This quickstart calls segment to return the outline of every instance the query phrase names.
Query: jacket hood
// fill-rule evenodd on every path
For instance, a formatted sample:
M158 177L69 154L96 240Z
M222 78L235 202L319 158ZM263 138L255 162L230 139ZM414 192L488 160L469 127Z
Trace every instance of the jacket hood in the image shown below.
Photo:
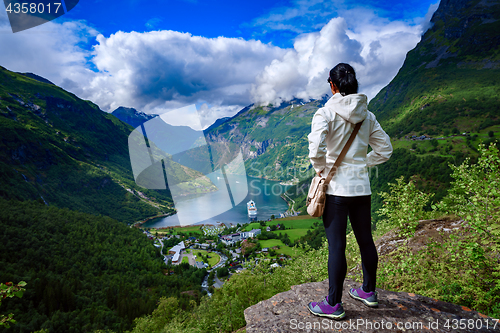
M324 106L331 109L336 113L345 120L351 123L356 124L362 121L366 118L368 114L367 105L367 96L363 94L351 94L346 96L342 96L339 92L330 98Z

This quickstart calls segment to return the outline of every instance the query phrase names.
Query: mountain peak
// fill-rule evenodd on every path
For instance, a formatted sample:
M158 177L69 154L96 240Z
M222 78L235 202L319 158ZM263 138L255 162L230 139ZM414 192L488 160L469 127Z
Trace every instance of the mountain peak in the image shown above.
M121 106L114 110L114 111L110 113L122 121L132 126L133 127L137 127L149 120L158 116L159 115L153 114L147 114L143 112L139 111L135 109Z
M469 62L472 60L482 60L487 57L495 61L494 51L500 44L500 36L498 33L500 26L500 9L497 1L489 0L442 0L438 8L431 19L433 25L424 35L419 45L421 50L420 55L434 55L435 59L431 60L431 65L426 68L438 66L441 59L454 58L456 62Z
M54 85L51 81L33 73L17 73L23 75L27 77L31 78L40 82L49 84Z

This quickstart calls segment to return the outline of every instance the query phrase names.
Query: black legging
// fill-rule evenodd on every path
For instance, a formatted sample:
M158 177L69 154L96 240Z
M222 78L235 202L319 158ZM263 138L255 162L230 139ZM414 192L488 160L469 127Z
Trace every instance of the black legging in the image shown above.
M348 216L361 252L363 275L363 290L367 292L375 291L376 283L376 274L378 261L378 257L371 233L371 196L344 197L331 195L327 195L325 208L323 216L323 221L328 241L329 247L328 272L329 276L329 300L332 305L341 302L344 281L347 271L347 266L345 254L346 244L346 236L347 218Z

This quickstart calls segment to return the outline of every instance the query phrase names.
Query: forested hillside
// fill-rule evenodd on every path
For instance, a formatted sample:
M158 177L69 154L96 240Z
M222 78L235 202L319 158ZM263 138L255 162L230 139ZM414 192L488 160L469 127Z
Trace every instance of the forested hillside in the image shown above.
M134 181L128 151L128 136L133 129L115 117L102 111L94 104L88 101L84 101L54 85L19 74L0 67L0 130L2 134L0 142L0 197L7 199L26 200L38 200L52 206L64 207L98 215L100 214L113 217L121 221L129 222L172 211L172 202L168 191L151 191L138 187Z
M479 158L474 164L467 158L447 176L453 179L447 195L437 204L433 204L430 211L423 210L434 194L422 192L416 188L414 176L409 182L402 177L389 185L389 191L383 194L384 202L380 212L383 217L373 233L379 255L377 288L400 291L419 301L419 295L460 305L464 311L480 311L474 318L474 323L481 322L467 331L484 328L487 321L490 332L500 314L498 303L500 299L500 266L498 260L500 245L500 193L498 189L500 180L500 152L494 143L487 147L479 145ZM328 281L328 244L325 239L318 241L318 228L307 234L300 245L305 251L290 260L284 261L282 267L271 265L272 253L261 254L259 262L245 265L247 269L232 276L221 288L214 291L212 297L204 297L198 306L191 307L187 310L179 308L177 298L163 298L154 313L136 320L132 333L176 333L187 332L208 333L217 332L232 333L244 327L255 329L252 322L246 322L245 309L297 285L320 281ZM353 231L348 232L346 246L347 275L358 282L362 283L362 266L358 246ZM357 303L349 309L347 322L362 319L355 306L364 306ZM417 303L405 303L398 317L403 320L412 318L412 311L407 307ZM275 298L274 307L258 313L263 322L278 308L279 298ZM287 304L287 308L298 312L302 311L305 303L298 302ZM438 311L427 304L421 308L424 315L432 311ZM284 218L280 223L293 226L293 220ZM452 331L460 332L457 323L454 327L449 325Z
M118 333L130 328L134 318L151 313L156 308L159 298L167 296L176 297L179 307L188 309L190 299L199 302L200 296L199 287L205 274L205 269L199 269L183 264L175 267L173 275L166 276L166 267L159 249L138 229L129 227L109 217L98 217L88 214L52 207L33 201L18 202L0 199L0 281L26 282L24 297L4 300L0 308L0 314L13 313L17 323L6 332L32 332L43 328L53 332L92 332L97 329L111 329ZM182 291L194 290L193 296Z

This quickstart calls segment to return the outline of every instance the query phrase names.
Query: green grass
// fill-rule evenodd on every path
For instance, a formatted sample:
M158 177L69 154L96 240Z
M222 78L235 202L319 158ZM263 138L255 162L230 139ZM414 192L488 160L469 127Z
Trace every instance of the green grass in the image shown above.
M280 253L291 256L291 257L295 257L305 252L303 250L299 248L294 248L287 246L283 246L279 248L281 249L276 250L277 253Z
M193 249L193 251L192 253L197 256L196 261L197 261L201 260L199 256L198 257L198 252L200 252L211 257L212 258L208 258L208 264L211 266L213 266L217 264L220 260L220 256L216 253L212 252L208 253L208 251L199 249Z
M445 130L456 128L461 132L466 131L476 132L484 127L488 127L499 123L498 118L499 113L498 104L498 84L496 80L498 76L498 70L482 70L460 69L444 66L433 69L425 70L421 66L418 72L408 76L402 70L391 83L391 88L385 88L370 102L369 109L376 113L381 125L391 137L403 136L412 133L424 133L429 134L438 133L432 136L441 136ZM394 89L399 92L386 99L386 89ZM418 83L425 80L426 84L425 89ZM406 66L406 71L413 71L410 66ZM419 60L418 67L423 61Z
M282 235L286 233L289 237L292 242L301 237L305 235L306 235L307 231L312 229L289 229L285 230L279 230L273 231L273 233L279 235L280 232Z
M258 242L260 243L262 248L270 247L269 248L276 246L281 246L281 247L285 246L281 240L277 239L272 239L268 240L263 240Z
M275 246L280 246L280 249L279 249L274 250L278 253L289 255L293 257L303 253L305 251L299 248L294 248L284 245L281 240L276 239L272 239L270 240L259 241L261 245L262 249L266 247L271 248Z
M278 253L280 253L288 255L292 257L294 257L304 253L304 250L303 250L299 248L294 248L287 246L285 246L275 251Z
M310 229L314 222L320 221L321 223L321 219L316 218L308 216L295 216L297 217L284 218L286 219L281 219L282 223L284 223L287 231L289 228L296 229Z
M247 224L243 230L245 231L249 231L253 229L260 229L261 227L261 225L260 224L256 222L252 222L252 223Z
M183 227L179 226L171 229L163 229L158 230L159 233L169 234L170 232L170 230L173 230L173 234L175 235L180 233L184 233L187 234L190 232L191 232L202 235L203 234L199 226L191 226ZM154 234L153 228L151 231Z
M434 138L444 138L438 140L437 150L433 151L434 149L430 140L419 141L419 140L395 139L392 140L392 144L394 149L402 148L406 149L419 156L435 156L448 157L453 156L456 152L461 152L473 156L478 154L467 145L467 137L460 134L456 135L442 136L438 135ZM477 149L480 142L486 142L491 140L500 138L500 125L494 125L496 126L491 126L478 132L470 132L468 137L478 136L473 140L471 140L471 146ZM487 134L491 131L495 132L492 138ZM451 145L451 150L445 149ZM412 149L415 144L416 149Z
M188 257L184 256L182 259L181 263L189 263L189 261Z
M276 219L271 221L266 222L266 226L268 226L280 224L284 224L286 228L286 231L288 234L288 229L292 228L293 229L308 229L312 226L315 221L321 221L321 219L316 218L308 216L295 216L293 217L289 217L280 219ZM245 231L249 231L253 229L259 229L263 227L257 222L253 222L246 225L244 229ZM285 230L280 230L284 232Z

